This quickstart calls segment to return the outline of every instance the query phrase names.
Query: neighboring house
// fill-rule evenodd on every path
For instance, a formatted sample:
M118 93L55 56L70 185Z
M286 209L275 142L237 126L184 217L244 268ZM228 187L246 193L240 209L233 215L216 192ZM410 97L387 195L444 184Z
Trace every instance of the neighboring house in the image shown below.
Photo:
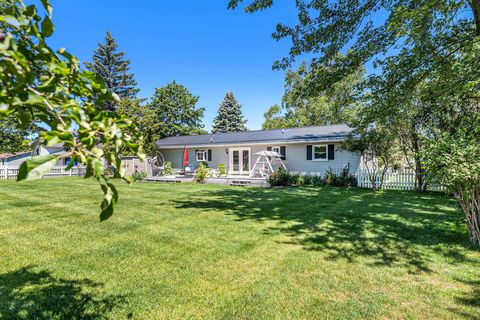
M18 166L26 160L31 158L31 152L19 152L14 154L6 153L0 154L0 165L5 166L10 166L14 167Z
M224 164L228 169L229 175L248 175L258 157L255 153L268 150L280 153L287 170L304 174L318 174L322 175L328 170L338 170L348 169L350 173L356 172L361 163L360 156L340 148L342 142L346 139L353 129L345 125L323 126L295 128L273 130L264 130L184 136L167 137L157 142L158 149L163 155L166 161L172 162L174 168L182 168L184 148L187 144L189 151L189 164L195 168L202 162L206 162L210 168L215 168L220 164Z
M32 153L34 155L48 155L59 156L63 155L68 151L66 151L63 143L59 143L52 146L48 146L38 145L39 146L33 148ZM70 161L70 157L66 157L59 159L56 164L58 166L64 166L68 165Z
M35 144L32 144L32 151L15 153L16 154L3 153L5 154L0 154L0 165L5 166L17 167L21 165L24 161L32 158L32 156L41 155L51 155L58 156L62 155L66 153L63 143L60 143L50 147L42 146L44 145L35 146ZM56 164L58 166L64 166L69 164L70 158L66 157L58 160Z

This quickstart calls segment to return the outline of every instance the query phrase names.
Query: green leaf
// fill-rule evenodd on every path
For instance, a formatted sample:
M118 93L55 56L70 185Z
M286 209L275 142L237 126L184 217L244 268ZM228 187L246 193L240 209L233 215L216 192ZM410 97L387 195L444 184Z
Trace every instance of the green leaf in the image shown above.
M50 5L50 1L48 0L41 0L42 4L50 16L52 13L52 6Z
M30 160L27 160L21 164L17 178L17 181L39 179L54 166L57 160L55 156L49 155L44 155L42 156L38 156L34 157Z
M54 30L54 27L52 22L48 16L46 16L42 22L41 25L42 30L41 32L44 37L48 37L51 36Z
M118 192L115 187L112 183L108 182L106 178L102 176L102 177L98 179L101 187L104 194L104 199L101 204L100 222L106 220L112 216L115 207L118 200Z

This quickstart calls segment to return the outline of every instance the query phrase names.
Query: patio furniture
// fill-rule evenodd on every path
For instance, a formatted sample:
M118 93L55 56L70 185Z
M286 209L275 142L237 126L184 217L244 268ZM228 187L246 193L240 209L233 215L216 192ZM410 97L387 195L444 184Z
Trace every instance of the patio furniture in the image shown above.
M250 173L249 177L253 177L257 174L264 178L275 171L272 166L272 159L275 163L279 163L286 171L287 169L282 160L282 155L277 152L273 151L268 151L266 150L255 153L258 157Z
M227 170L225 165L223 164L218 164L217 169L217 175L220 176L227 176Z
M163 155L159 150L158 152L157 150L156 155L153 159L152 158L150 163L152 170L152 176L154 176L161 175L164 169L165 160Z

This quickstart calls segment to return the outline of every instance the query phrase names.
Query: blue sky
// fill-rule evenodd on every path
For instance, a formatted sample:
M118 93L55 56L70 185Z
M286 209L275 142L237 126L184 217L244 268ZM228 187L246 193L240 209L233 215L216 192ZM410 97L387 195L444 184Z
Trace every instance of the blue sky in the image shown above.
M294 22L296 12L293 1L281 1L272 9L254 14L247 14L240 10L227 10L227 0L200 1L196 0L175 1L119 0L53 0L55 32L49 42L54 48L65 47L83 61L89 61L98 42L102 41L106 31L110 31L119 43L119 48L126 53L131 62L131 69L135 76L141 90L140 97L149 97L156 87L162 86L173 80L185 85L193 94L201 96L197 106L206 108L204 123L207 130L211 130L211 125L219 104L228 90L233 91L242 105L249 129L259 129L263 120L263 114L269 106L280 102L283 93L284 71L272 71L272 63L286 54L289 48L289 40L278 42L270 38L277 22Z

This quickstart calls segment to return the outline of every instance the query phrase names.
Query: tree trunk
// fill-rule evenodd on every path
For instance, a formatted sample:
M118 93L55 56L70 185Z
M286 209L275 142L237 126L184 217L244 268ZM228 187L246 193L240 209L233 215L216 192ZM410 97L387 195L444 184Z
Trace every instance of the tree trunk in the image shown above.
M426 189L426 184L424 179L424 175L423 168L420 156L420 143L418 135L415 131L413 131L412 136L412 145L414 154L415 178L415 187L417 192L424 192ZM412 129L415 130L415 127Z
M460 191L454 194L456 199L463 211L466 217L467 226L471 241L478 246L480 245L480 188L478 188L469 195L467 195Z
M471 5L473 13L475 25L476 25L476 35L480 37L480 0L471 0Z
M420 158L417 156L415 156L415 177L416 191L418 192L422 192L426 191L426 183L424 177L423 167Z

